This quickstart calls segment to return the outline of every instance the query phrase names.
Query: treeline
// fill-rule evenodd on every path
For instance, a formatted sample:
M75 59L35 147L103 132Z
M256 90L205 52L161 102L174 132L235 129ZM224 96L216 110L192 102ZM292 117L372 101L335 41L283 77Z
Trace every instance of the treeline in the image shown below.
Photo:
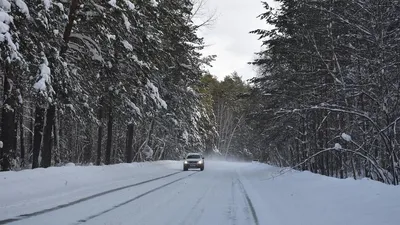
M251 160L260 149L253 144L258 143L253 141L253 134L251 131L251 123L247 123L246 119L248 114L251 112L251 106L247 98L248 98L251 87L243 80L237 72L233 72L232 74L226 76L220 81L215 77L209 74L204 75L201 80L202 84L200 92L203 96L204 105L206 108L215 124L215 135L212 141L213 151L214 153L224 159L245 160Z
M213 57L203 57L199 52L203 47L203 40L195 34L199 27L192 22L193 3L188 0L130 0L116 1L44 0L20 1L0 0L0 74L3 78L0 90L2 94L0 160L1 170L8 170L20 167L47 167L68 162L106 164L147 160L174 159L189 151L207 151L212 149L211 141L216 135L213 131L214 123L205 108L199 91L204 65L212 61Z
M271 30L256 30L251 32L258 35L264 47L253 64L258 66L260 76L252 80L254 87L251 98L254 111L249 116L250 121L258 121L256 133L264 146L263 159L282 166L289 166L326 175L344 178L349 177L366 177L395 185L399 184L400 164L400 103L400 2L396 0L360 0L356 1L340 0L301 1L289 0L278 0L282 7L277 11L264 2L265 12L260 18L275 27Z
M264 3L265 13L259 17L273 26L272 30L256 30L251 33L258 35L264 48L253 63L259 69L259 76L246 83L235 72L221 81L205 72L203 68L212 61L214 57L204 57L199 53L204 45L203 40L195 34L199 27L193 23L193 2L186 0L61 1L18 1L0 0L0 74L3 78L0 88L2 95L1 110L0 164L2 170L32 167L46 167L67 162L104 164L149 160L178 159L186 152L201 151L218 153L222 157L248 159L258 158L269 163L342 178L351 177L365 177L391 184L399 184L400 166L400 138L398 134L400 119L400 9L398 0L362 1L329 0L313 1L279 0L281 7L278 11Z

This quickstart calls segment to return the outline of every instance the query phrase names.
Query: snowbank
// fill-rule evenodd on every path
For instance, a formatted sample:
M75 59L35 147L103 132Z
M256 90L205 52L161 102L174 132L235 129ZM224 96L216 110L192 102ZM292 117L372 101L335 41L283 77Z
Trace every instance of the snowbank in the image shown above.
M261 210L257 214L262 217L260 221L269 221L269 224L282 225L343 225L347 224L356 225L395 225L400 224L400 217L398 214L400 211L400 186L392 186L366 179L361 180L347 179L344 180L320 175L309 172L302 172L290 170L283 174L280 173L281 169L263 164L256 163L240 172L242 178L256 209Z

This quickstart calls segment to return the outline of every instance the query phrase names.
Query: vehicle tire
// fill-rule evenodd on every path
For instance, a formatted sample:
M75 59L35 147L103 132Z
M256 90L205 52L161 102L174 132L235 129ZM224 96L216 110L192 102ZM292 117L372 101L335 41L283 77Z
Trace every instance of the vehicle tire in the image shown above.
M188 168L187 167L183 167L183 171L188 171Z
M204 167L201 167L200 170L203 171L204 169Z

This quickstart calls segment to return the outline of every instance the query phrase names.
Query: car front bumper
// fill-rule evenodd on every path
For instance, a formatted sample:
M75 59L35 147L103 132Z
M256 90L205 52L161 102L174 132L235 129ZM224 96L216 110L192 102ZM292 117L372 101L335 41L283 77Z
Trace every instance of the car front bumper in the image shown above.
M202 162L201 164L196 162L195 163L187 162L189 163L186 163L185 162L184 167L189 168L200 168L204 167L204 165Z

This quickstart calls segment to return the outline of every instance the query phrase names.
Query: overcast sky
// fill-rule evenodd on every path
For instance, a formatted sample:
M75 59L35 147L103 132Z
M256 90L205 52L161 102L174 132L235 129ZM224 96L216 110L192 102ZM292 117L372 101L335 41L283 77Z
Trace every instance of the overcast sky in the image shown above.
M235 71L244 79L247 80L257 75L253 67L247 63L253 60L255 56L254 53L260 51L261 41L257 40L258 35L249 34L250 31L261 28L266 30L267 24L256 17L265 11L260 0L206 0L206 5L201 15L208 16L212 14L216 10L216 18L211 27L204 28L199 32L200 36L204 37L207 45L210 45L202 52L210 55L214 54L217 55L217 60L213 62L213 67L209 69L211 73L221 79ZM266 0L270 5L274 4L273 0Z

